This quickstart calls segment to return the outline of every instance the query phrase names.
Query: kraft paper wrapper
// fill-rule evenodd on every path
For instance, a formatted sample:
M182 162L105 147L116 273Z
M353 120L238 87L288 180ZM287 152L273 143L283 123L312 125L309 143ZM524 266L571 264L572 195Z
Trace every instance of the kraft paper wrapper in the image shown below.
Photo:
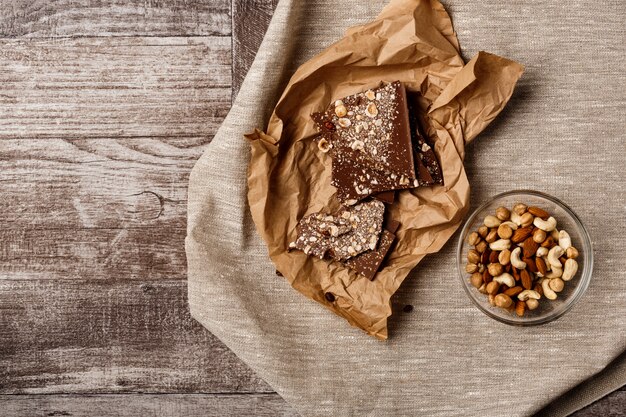
M523 69L519 63L481 51L466 65L460 55L460 47L449 16L440 2L427 0L401 1L390 2L374 22L349 29L344 37L304 64L295 72L275 108L265 132L258 130L248 136L252 150L248 173L248 197L252 216L258 231L267 244L271 260L296 290L325 306L369 334L381 339L387 339L387 319L392 313L390 300L407 275L427 254L437 252L454 233L468 210L470 189L463 164L465 145L475 138L505 106ZM299 251L287 252L289 242L295 240L297 221L310 212L335 210L338 206L331 180L331 161L329 156L320 152L311 138L317 133L310 115L325 108L336 99L377 86L381 81L390 82L401 80L408 89L421 92L423 99L423 121L427 134L433 142L444 173L444 186L425 187L399 192L395 203L387 209L392 218L401 222L396 245L373 282L360 276L337 262L310 257ZM324 292L331 292L337 299L331 303L325 299Z

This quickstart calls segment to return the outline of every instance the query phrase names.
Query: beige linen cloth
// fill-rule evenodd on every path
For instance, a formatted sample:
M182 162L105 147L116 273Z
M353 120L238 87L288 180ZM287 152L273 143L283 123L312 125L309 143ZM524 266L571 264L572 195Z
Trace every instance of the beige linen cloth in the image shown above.
M189 266L189 298L192 314L270 384L302 415L521 416L541 411L547 415L565 415L626 383L626 315L625 216L626 104L624 8L621 0L603 3L535 1L445 1L466 59L482 49L517 60L527 69L505 111L466 151L465 165L472 188L471 203L473 208L491 195L515 188L532 188L552 194L568 203L587 225L594 244L595 272L588 293L566 316L545 326L518 329L494 322L471 305L456 277L454 251L455 237L438 253L425 257L392 299L394 314L390 319L390 339L381 343L293 290L284 278L278 277L251 219L246 197L246 173L250 148L242 135L266 123L288 79L299 65L342 36L346 28L373 20L386 1L315 1L281 0L255 61L224 124L192 172L190 181L187 250ZM406 304L415 306L412 312L401 311Z

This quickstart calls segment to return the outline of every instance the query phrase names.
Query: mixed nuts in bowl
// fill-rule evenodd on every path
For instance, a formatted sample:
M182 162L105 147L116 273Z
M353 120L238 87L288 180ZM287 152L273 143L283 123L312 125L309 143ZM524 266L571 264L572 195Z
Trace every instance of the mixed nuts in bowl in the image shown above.
M504 193L496 196L473 212L462 230L458 245L457 258L458 272L467 294L477 307L490 317L505 323L515 325L535 325L551 321L566 313L583 294L589 285L593 264L593 253L589 236L579 219L565 204L555 198L539 192L522 190Z

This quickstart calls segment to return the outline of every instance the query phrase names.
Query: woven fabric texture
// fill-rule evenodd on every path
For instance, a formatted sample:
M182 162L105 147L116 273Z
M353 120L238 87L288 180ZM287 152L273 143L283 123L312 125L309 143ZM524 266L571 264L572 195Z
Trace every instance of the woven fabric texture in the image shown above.
M543 410L547 415L565 415L626 382L625 352L626 348L626 275L622 252L626 246L626 187L625 172L626 148L625 9L621 0L591 3L579 1L445 1L466 59L483 50L514 59L527 67L507 108L466 151L465 165L472 188L472 209L490 196L511 189L537 189L562 199L576 212L587 227L594 243L595 272L587 294L567 315L552 323L534 328L514 328L497 323L473 307L457 281L454 252L456 236L437 254L426 257L406 280L394 298L389 341L378 342L294 291L284 279L277 276L252 222L246 200L246 173L250 148L242 135L265 125L284 86L296 67L342 36L346 28L372 20L385 5L385 1L280 1L255 61L225 122L192 172L190 181L187 250L189 269L189 299L192 315L247 363L304 416L333 415L523 416ZM611 363L608 377L592 379ZM408 303L415 307L409 314L401 310Z

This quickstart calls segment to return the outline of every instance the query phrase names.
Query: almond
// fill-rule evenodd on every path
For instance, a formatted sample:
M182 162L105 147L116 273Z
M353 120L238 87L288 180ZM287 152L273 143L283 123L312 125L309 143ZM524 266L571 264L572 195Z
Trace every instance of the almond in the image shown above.
M552 236L548 236L541 245L543 247L550 249L556 245L554 238Z
M513 234L510 240L514 243L520 243L526 240L532 233L532 228L530 227L521 227L523 228L518 228Z
M543 289L541 284L537 283L536 283L533 289L542 296L543 296Z
M531 206L526 210L536 217L539 217L546 221L550 216L549 213L542 209L538 207L534 206Z
M510 288L503 292L507 295L511 297L512 297L516 296L523 291L523 288L520 286L516 286Z
M483 282L486 284L490 283L493 279L491 275L489 274L488 269L486 269L483 271L482 278Z
M519 301L519 299L516 303L515 310L516 314L520 317L521 317L524 315L526 307L526 303L523 301Z
M538 270L538 272L545 276L547 272L547 266L543 258L539 257L538 256L535 260L536 266Z
M532 287L532 279L530 275L526 269L525 269L521 271L520 276L521 274L521 279L522 285L524 289L531 289Z
M499 252L497 251L492 251L489 256L489 262L491 263L495 263L499 262Z
M521 259L526 263L527 267L531 272L535 273L538 271L535 263L533 258L529 257L527 258L525 257Z
M515 281L519 282L520 280L520 275L518 270L514 267L511 268Z
M535 255L536 252L539 247L538 243L534 241L533 237L529 237L523 242L522 246L524 255L524 258L529 258Z
M480 263L484 264L488 264L489 262L490 255L491 251L488 249L486 249L483 253L482 251Z

